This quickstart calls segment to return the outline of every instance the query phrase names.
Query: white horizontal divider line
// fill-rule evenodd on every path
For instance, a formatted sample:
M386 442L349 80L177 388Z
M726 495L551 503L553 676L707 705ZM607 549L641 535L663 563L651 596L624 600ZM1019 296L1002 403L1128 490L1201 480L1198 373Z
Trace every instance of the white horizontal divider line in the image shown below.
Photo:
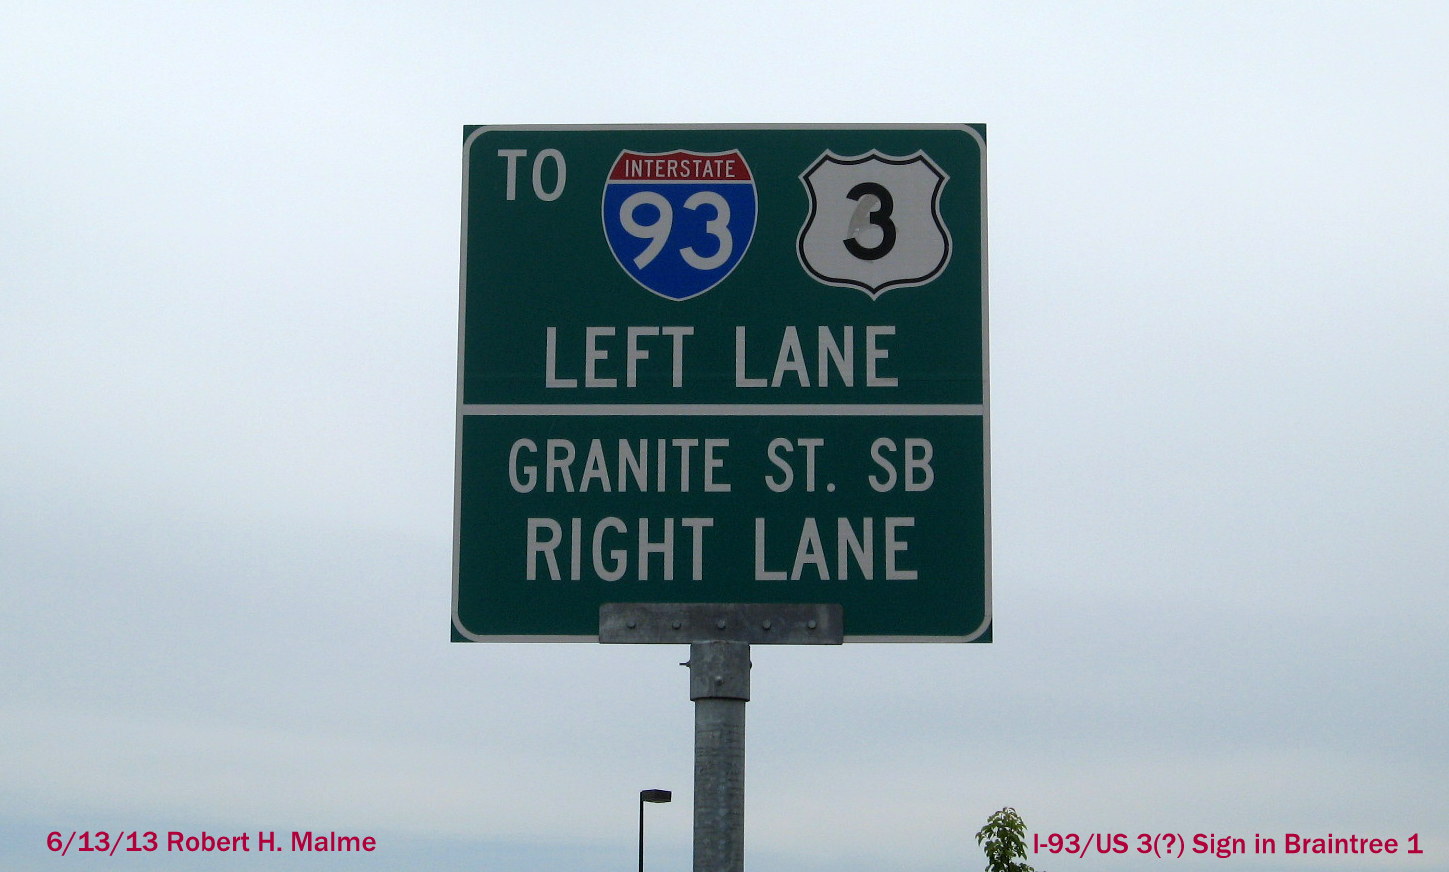
M958 417L985 416L984 404L711 404L685 403L681 404L464 404L461 411L464 416L766 416L792 417L819 416L947 416Z

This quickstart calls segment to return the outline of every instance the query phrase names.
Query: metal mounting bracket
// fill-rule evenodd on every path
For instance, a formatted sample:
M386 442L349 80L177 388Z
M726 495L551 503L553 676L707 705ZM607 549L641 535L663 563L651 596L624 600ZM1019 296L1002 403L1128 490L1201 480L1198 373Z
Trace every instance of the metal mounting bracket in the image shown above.
M640 603L607 603L600 607L599 639L601 643L692 643L712 641L728 641L752 644L821 644L838 645L843 643L843 607L839 604L786 604Z

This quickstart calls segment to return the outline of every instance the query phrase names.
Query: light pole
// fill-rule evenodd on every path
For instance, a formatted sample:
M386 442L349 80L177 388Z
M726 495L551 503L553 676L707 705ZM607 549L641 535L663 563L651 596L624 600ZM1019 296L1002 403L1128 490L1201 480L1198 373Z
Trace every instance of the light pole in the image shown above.
M656 803L669 803L673 797L671 791L659 789L647 789L640 792L639 803L639 834L638 867L639 872L643 872L644 868L644 806L645 802Z

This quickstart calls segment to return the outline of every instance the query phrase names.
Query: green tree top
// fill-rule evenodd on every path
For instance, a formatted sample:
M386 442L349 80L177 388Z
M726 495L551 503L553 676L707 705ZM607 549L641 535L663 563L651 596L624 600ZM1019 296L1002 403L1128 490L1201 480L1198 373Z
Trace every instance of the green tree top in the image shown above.
M992 814L984 826L976 835L976 839L985 852L987 860L986 872L1037 872L1025 862L1026 852L1025 834L1026 828L1024 822L1014 808L1006 807Z

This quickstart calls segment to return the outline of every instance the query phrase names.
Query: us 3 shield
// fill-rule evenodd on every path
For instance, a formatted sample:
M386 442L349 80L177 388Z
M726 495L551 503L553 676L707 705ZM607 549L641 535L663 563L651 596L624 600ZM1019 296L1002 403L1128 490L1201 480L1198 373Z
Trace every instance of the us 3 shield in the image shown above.
M749 167L738 150L716 153L690 152L644 153L625 150L615 160L603 190L602 219L606 239L616 261L639 285L669 300L684 300L703 294L723 281L744 257L754 233L757 210L756 188Z
M949 177L921 150L901 158L874 151L846 158L826 150L800 177L809 195L809 212L798 238L798 256L805 271L823 284L858 288L875 298L891 288L926 285L944 270L951 256L951 237L939 211L939 196Z

